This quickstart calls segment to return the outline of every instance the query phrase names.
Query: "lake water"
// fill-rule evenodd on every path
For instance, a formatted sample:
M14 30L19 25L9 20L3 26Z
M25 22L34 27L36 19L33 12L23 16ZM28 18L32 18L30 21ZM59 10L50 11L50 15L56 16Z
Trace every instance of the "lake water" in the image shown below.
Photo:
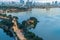
M46 9L41 9L36 8L32 9L32 11L23 12L13 13L6 13L7 15L11 15L10 14L14 16L16 16L20 19L17 20L21 23L23 20L26 20L30 18L31 17L36 17L37 18L39 22L36 27L35 29L31 29L31 31L35 33L37 36L41 37L45 40L60 40L60 8L56 8ZM11 40L12 39L13 40L13 38L11 38L4 33L2 32L4 31L1 31L3 29L0 29L0 38L1 40L5 40L6 39L7 40ZM4 38L4 39L3 39L3 38Z

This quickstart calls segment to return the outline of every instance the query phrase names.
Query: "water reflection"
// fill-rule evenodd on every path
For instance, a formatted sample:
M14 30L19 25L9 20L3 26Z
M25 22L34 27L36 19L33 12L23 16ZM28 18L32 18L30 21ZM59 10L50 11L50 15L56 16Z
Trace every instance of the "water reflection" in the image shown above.
M60 10L59 12L60 8L53 8L48 11L45 9L40 9L36 8L38 9L32 9L32 11L27 13L27 12L14 13L10 13L6 15L9 15L10 14L14 16L16 16L20 19L18 20L21 24L23 20L26 20L31 17L35 17L41 22L38 23L36 28L35 29L31 29L31 31L35 33L37 35L41 37L45 40L60 40L60 37L59 39L60 36L57 36L59 34L60 35L59 31L60 32L58 29L57 31L58 27L60 30ZM53 34L54 34L54 35L53 36Z
M14 40L14 38L7 35L6 34L3 30L4 29L0 29L0 40Z

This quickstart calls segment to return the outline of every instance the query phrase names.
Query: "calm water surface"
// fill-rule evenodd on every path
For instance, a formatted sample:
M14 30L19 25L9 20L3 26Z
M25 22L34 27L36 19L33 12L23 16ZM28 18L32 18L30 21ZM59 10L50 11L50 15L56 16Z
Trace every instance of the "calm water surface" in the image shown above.
M31 31L35 33L37 36L41 37L45 40L60 40L60 8L51 8L50 10L48 9L42 9L34 8L36 9L32 9L32 11L23 12L15 13L7 13L9 14L5 13L8 15L10 14L14 16L16 16L20 19L18 20L20 23L24 20L26 20L31 17L35 17L41 22L38 23L36 28L35 29L31 29ZM2 32L0 28L0 39L3 40L3 37L5 39L6 38L6 40L8 39L9 40L14 39L12 38L11 38L4 33L3 34L3 30Z

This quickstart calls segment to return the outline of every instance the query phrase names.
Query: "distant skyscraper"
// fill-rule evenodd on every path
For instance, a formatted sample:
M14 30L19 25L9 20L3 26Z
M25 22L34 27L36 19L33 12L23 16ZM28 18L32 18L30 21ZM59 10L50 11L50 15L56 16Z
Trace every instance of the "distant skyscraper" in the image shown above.
M29 0L26 1L29 2Z
M55 1L56 6L58 3L58 1Z
M26 5L27 7L31 7L32 5L32 1L28 0L27 0Z
M54 1L53 0L52 5L54 5Z
M22 0L19 1L21 2L19 3L24 4L24 1Z

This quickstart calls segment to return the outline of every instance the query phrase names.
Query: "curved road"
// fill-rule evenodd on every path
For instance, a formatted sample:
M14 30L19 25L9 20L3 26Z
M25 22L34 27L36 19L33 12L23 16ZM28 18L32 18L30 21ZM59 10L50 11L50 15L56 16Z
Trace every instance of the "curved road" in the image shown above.
M20 40L26 40L26 39L20 29L19 29L15 18L13 18L12 22L14 23L13 27L14 31L17 35Z

